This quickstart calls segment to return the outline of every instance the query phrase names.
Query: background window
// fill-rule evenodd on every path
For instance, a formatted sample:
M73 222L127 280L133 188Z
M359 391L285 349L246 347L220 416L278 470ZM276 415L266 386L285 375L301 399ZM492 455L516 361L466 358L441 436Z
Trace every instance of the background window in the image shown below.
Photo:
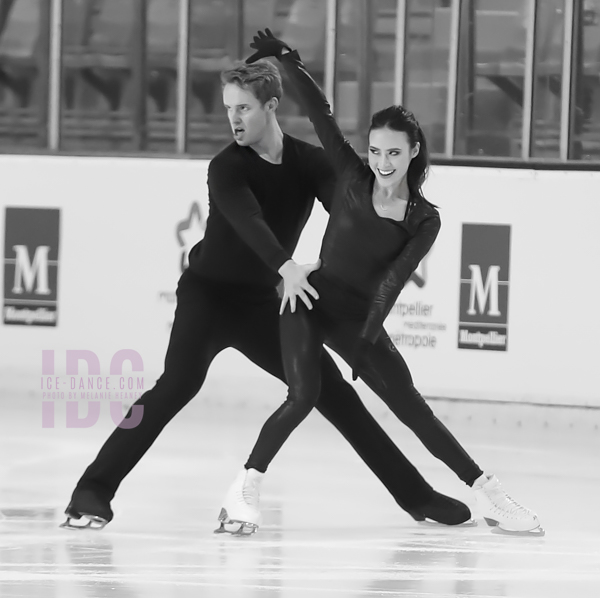
M236 59L241 58L243 15L239 13L240 3L235 0L191 0L189 101L188 147L190 152L211 156L233 140L222 104L220 77L221 70L231 67Z
M395 51L395 35L397 2L386 0L375 3L364 0L340 0L337 29L338 33L338 48L336 80L335 113L341 128L358 151L366 151L368 130L373 113L394 103Z
M407 28L405 50L404 105L415 114L426 136L430 153L445 153L446 112L448 97L448 86L451 12L450 3L445 0L408 0L407 5Z
M299 52L310 73L324 90L326 78L335 82L331 100L340 126L357 150L365 153L371 114L394 103L396 87L402 88L402 103L415 113L427 137L431 153L445 155L447 145L452 155L521 159L524 122L525 86L527 79L526 49L528 29L534 21L530 9L535 8L531 119L530 158L600 161L600 0L396 0L337 0L335 73L326 72L327 19L329 2L325 0L191 0L186 101L180 101L180 17L184 0L63 0L59 107L49 92L52 0L0 0L0 151L48 150L50 117L60 108L60 150L115 154L158 152L165 154L188 153L209 158L233 140L222 101L220 73L253 52L249 45L256 31L268 27ZM284 131L313 143L319 142L295 91L282 69L285 93L277 112ZM448 90L452 6L459 8L457 89ZM564 65L566 15L573 13L571 62ZM453 140L446 139L448 98L456 97ZM406 8L405 32L396 40L399 6ZM396 65L397 43L403 43L404 65ZM404 74L401 87L395 79L397 70ZM565 70L573 74L569 82L562 80Z
M531 156L538 158L560 158L560 126L561 120L564 31L564 0L537 0L534 77L533 82L533 110Z
M61 113L61 147L68 150L79 149L110 151L175 151L175 126L179 0L63 0L63 57Z
M575 23L573 73L573 90L571 117L571 126L572 130L569 157L576 160L600 160L600 0L582 0L575 3Z
M43 148L47 145L49 24L50 3L45 0L0 0L0 148L10 149L28 147Z
M461 5L461 14L456 125L455 154L461 155L520 157L521 153L524 72L528 0L464 0Z
M277 4L275 25L277 33L292 49L296 49L309 72L322 89L324 88L325 69L326 21L327 16L326 3L319 0L280 0ZM284 70L282 69L284 96L279 108L278 113L283 130L292 135L318 145L318 139L295 90L287 78ZM245 40L250 42L251 36Z

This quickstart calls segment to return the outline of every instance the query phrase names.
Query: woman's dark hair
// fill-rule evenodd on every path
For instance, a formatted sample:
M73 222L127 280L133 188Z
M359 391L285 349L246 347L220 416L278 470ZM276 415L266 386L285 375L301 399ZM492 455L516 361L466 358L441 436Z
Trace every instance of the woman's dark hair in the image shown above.
M421 189L427 177L429 171L430 161L425 137L421 128L413 113L400 105L393 105L375 113L372 117L369 133L375 129L387 128L397 131L406 133L412 149L419 142L420 150L416 157L412 159L407 172L407 183L411 197L425 199Z

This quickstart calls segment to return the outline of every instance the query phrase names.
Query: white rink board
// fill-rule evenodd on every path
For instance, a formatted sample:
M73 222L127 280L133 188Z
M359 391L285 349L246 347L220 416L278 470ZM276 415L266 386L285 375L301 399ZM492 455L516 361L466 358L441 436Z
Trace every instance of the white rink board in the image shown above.
M0 175L4 181L1 212L2 248L4 244L4 206L60 207L61 211L60 252L58 302L58 328L49 328L0 325L0 387L41 398L42 350L55 350L55 370L70 391L70 377L66 376L66 350L91 350L98 356L103 377L108 375L111 357L120 349L134 349L144 361L145 388L150 388L161 373L175 307L175 290L181 271L181 258L202 236L208 209L206 182L208 161L178 160L2 156L0 160ZM215 398L229 396L232 388L232 368L243 378L262 376L268 385L271 378L231 349L217 357L204 391ZM194 203L200 208L201 221L190 216ZM84 363L79 373L89 383ZM283 393L285 388L277 381L276 388ZM179 226L181 243L176 234Z
M600 381L597 340L600 336L600 282L598 273L600 205L600 173L461 168L434 166L426 190L428 198L441 207L442 228L434 249L426 260L425 285L421 288L410 282L398 302L418 306L421 314L389 317L386 327L401 340L397 344L408 361L419 389L428 396L600 406ZM201 235L208 210L206 183L207 162L186 160L0 156L0 240L4 249L5 207L53 207L61 209L57 328L0 325L0 388L41 396L41 350L55 350L55 374L65 374L65 350L85 349L98 354L104 376L115 351L132 348L143 357L147 388L161 371L174 309L174 292L180 272L180 257ZM457 349L462 223L507 224L511 226L508 350L504 352ZM284 396L284 387L230 349L216 359L202 394L220 400L235 395L235 401L244 401L251 394L264 396L272 389ZM317 256L326 216L320 207L315 210L295 255L299 261L313 261ZM410 335L435 337L435 347L409 347ZM200 207L201 221L190 215L194 202ZM415 326L438 328L420 333Z
M428 262L428 283L422 290L410 285L400 299L407 303L419 301L433 305L438 315L432 320L447 323L447 333L440 334L439 349L404 349L419 386L432 395L600 406L600 375L597 365L599 353L597 340L600 336L600 277L597 263L600 256L600 238L596 232L600 212L600 173L437 167L433 172L427 187L427 196L442 209L442 230ZM508 314L508 348L507 352L458 350L457 339L461 239L462 223L510 224L511 228L510 280Z

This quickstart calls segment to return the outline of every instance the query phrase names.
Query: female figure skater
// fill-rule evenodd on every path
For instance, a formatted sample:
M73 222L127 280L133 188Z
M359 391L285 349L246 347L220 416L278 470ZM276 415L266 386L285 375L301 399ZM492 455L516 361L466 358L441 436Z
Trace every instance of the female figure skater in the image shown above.
M404 285L433 244L441 225L437 209L424 198L421 188L427 174L429 163L425 137L413 114L400 106L391 106L373 115L369 135L368 166L359 156L344 137L332 115L326 98L304 67L298 55L268 30L259 33L251 45L256 51L246 62L272 56L279 58L302 100L322 144L338 175L337 187L320 254L321 267L310 275L309 280L319 296L312 309L292 298L283 297L280 328L285 374L290 389L287 399L266 422L244 469L252 476L259 478L290 434L315 406L321 387L319 363L325 343L352 366L354 380L358 375L420 439L433 455L440 459L474 490L478 505L487 523L508 532L544 534L536 514L516 502L505 493L495 476L485 474L435 415L414 386L408 367L383 328L383 324ZM239 486L233 485L226 500L231 500ZM257 496L247 496L257 505Z

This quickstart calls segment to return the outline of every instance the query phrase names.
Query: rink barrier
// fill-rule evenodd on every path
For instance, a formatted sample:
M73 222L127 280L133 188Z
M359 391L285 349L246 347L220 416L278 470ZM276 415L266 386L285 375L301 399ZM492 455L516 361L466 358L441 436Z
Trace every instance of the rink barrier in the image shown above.
M600 283L598 273L600 205L600 173L433 166L426 188L426 196L441 209L442 227L435 246L408 283L385 324L389 334L409 364L417 387L424 395L441 398L600 408L600 380L597 341L600 336ZM208 161L188 160L26 156L0 156L1 194L0 227L3 251L3 316L0 325L0 389L37 397L43 351L55 351L57 373L66 373L66 350L89 350L98 355L105 376L115 351L136 350L144 361L145 388L150 388L161 373L175 306L175 288L192 246L202 237L208 212L206 180ZM220 401L237 401L240 396L272 404L273 396L283 398L285 388L231 349L217 356L201 395ZM303 263L316 259L326 221L325 211L317 204L294 257ZM50 232L26 225L33 209L60 216ZM7 214L18 207L27 218L7 230ZM48 315L51 305L57 307L54 325ZM131 364L125 364L125 375L131 372Z

